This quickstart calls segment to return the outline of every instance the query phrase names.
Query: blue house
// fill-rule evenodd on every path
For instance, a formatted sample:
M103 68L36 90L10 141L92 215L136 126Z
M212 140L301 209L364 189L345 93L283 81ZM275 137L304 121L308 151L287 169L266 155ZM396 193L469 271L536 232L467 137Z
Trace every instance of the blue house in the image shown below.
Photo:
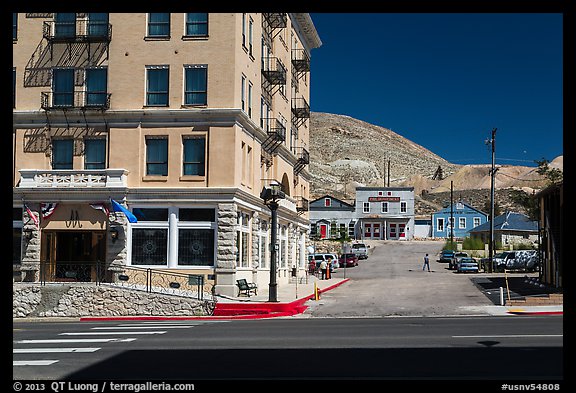
M485 223L488 221L488 215L464 202L460 201L452 204L452 208L449 206L432 214L432 238L450 238L451 234L451 215L453 218L453 238L463 238L469 235L468 231Z

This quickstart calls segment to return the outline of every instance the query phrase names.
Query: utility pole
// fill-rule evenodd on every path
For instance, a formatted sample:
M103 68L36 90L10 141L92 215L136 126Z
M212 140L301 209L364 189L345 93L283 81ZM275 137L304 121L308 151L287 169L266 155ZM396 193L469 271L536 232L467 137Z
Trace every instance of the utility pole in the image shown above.
M491 146L491 185L490 208L490 229L489 236L490 234L489 247L489 257L488 272L492 272L493 262L494 248L495 244L494 239L494 204L495 182L495 176L496 172L495 165L495 145L496 127L492 131L491 139L487 141Z
M387 187L390 187L390 159L388 159L388 174Z
M453 233L454 235L453 229L454 225L453 208L453 181L451 181L450 201L451 208L450 215L450 246L453 247Z

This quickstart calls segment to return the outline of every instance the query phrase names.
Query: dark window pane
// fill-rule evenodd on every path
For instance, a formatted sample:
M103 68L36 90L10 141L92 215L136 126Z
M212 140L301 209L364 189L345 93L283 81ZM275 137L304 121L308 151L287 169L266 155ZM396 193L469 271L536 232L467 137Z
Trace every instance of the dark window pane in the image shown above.
M183 174L188 175L205 176L205 138L185 138L183 141L184 146L183 169Z
M23 209L21 208L13 208L13 221L22 221Z
M22 233L22 229L20 228L13 228L13 263L17 263L17 264L21 263L21 249Z
M53 106L73 106L74 100L74 69L53 69L53 76L52 86L53 94Z
M185 105L207 105L207 68L203 67L189 67L185 69L185 75L186 79L185 84Z
M147 147L146 158L146 175L158 175L167 176L168 172L168 143L167 139L147 139L146 142Z
M133 213L139 221L153 221L168 222L168 209L162 208L133 208Z
M132 231L132 265L167 265L167 245L168 229L138 229L134 228Z
M105 169L106 145L106 141L103 139L86 139L85 142L85 169Z
M186 17L186 36L208 36L208 13L188 13Z
M86 91L87 89L86 104L89 106L105 106L107 99L107 68L99 68L97 69L86 69Z
M194 209L180 208L179 211L179 221L202 221L215 222L215 209Z
M88 35L94 37L105 37L108 33L108 13L88 13Z
M54 27L54 37L68 38L76 36L76 13L56 13L54 18L55 22Z
M52 169L73 169L73 139L61 139L59 140L52 140Z
M170 13L150 13L148 19L148 36L168 37L170 34Z
M168 72L168 68L152 69L150 67L147 71L147 98L146 105L155 106L168 106L168 81L169 77Z
M214 262L214 230L210 229L179 229L178 258L178 265L185 265L208 266L213 266Z

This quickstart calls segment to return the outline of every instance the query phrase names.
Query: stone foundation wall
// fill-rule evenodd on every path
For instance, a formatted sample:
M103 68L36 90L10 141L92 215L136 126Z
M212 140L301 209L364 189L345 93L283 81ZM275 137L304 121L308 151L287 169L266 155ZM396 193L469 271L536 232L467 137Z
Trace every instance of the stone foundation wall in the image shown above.
M201 300L130 290L102 285L98 286L87 284L58 284L42 286L38 284L14 283L13 288L13 318L38 317L74 317L97 316L203 316L212 315L215 307L215 302L208 300Z

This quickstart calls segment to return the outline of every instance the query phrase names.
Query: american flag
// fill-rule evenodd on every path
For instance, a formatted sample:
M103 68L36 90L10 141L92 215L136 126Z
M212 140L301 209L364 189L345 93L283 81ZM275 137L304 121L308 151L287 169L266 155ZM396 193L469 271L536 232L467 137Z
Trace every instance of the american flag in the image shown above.
M30 210L27 204L24 204L25 210L26 208L27 213L31 219L32 219L38 229L39 229L39 221L35 214Z
M41 203L41 208L42 218L47 218L51 216L56 208L58 204L56 203Z
M106 207L105 203L94 203L90 204L91 207L98 210L102 210L108 217L109 213L109 209Z

